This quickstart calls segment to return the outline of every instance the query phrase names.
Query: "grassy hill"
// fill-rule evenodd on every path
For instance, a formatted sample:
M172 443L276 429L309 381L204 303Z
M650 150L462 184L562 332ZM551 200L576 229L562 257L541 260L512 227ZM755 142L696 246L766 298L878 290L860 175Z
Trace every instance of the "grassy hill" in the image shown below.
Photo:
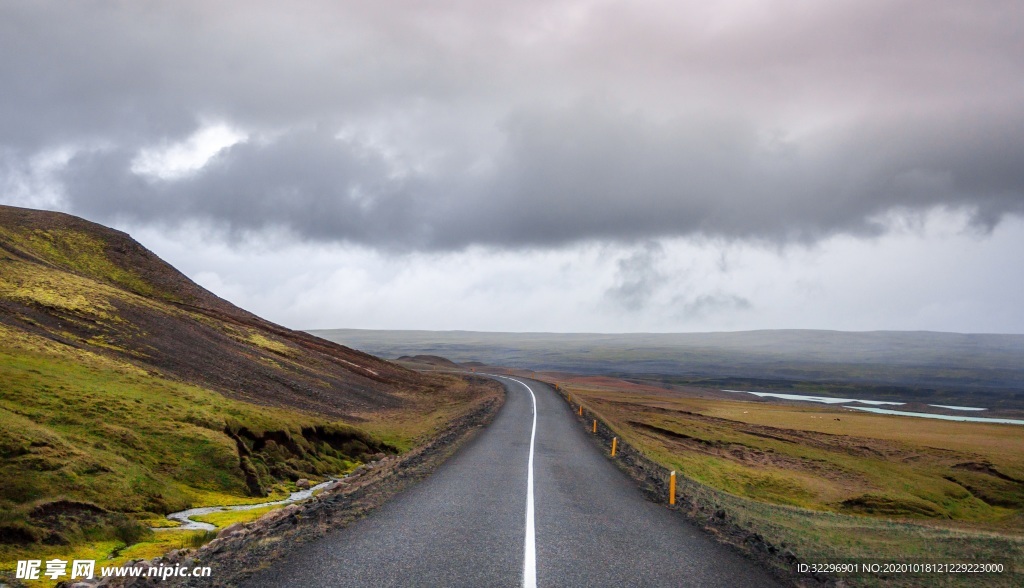
M422 375L364 353L265 321L204 290L125 234L69 215L0 206L0 479L0 554L27 545L66 545L105 540L129 540L159 515L196 505L259 501L266 495L283 495L297 478L322 478L344 472L381 454L398 452L472 406L481 394L476 384L448 375Z

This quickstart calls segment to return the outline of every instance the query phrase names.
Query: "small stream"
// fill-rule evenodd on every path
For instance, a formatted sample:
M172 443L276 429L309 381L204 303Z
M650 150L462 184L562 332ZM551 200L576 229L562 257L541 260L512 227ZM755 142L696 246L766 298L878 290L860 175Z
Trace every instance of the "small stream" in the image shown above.
M195 530L212 531L217 528L213 525L205 522L193 521L190 517L225 511L240 511L257 509L268 506L279 505L302 501L312 497L315 492L336 482L339 478L334 478L313 486L308 489L294 492L286 499L255 504L199 507L168 514L166 518L181 524L175 527L153 527L152 531L187 530Z

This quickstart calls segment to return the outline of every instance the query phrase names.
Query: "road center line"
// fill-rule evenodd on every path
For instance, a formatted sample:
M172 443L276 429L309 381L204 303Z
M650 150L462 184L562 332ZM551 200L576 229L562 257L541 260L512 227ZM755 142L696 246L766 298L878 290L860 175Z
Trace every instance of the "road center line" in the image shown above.
M526 383L514 378L503 376L498 376L515 382L523 386L530 392L533 406L533 420L528 463L526 512L524 553L523 588L536 588L537 584L535 534L534 495L534 451L537 423L537 411L536 398L534 392Z

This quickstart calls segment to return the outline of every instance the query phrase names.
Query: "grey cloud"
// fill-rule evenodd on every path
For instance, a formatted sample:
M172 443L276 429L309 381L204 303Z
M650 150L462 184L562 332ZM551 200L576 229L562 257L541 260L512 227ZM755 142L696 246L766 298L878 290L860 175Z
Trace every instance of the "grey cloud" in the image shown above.
M992 217L1021 212L1024 201L1024 136L1012 130L1024 128L1024 116L960 116L951 121L948 114L926 120L885 119L865 122L862 128L832 133L826 145L775 152L760 144L755 127L744 121L687 119L656 125L599 111L581 109L551 117L536 117L515 139L515 163L507 167L516 174L503 183L512 187L508 198L494 202L513 205L504 213L544 209L554 212L546 220L552 233L580 226L580 232L609 237L629 237L647 234L696 233L742 237L807 238L838 231L872 232L871 218L894 207L925 208L940 205L964 207ZM545 205L551 199L558 207Z
M493 171L482 175L406 171L397 175L384 156L372 148L316 130L293 131L270 143L251 142L229 148L193 178L151 183L130 173L131 153L123 150L88 152L74 159L64 178L74 208L88 215L168 221L199 218L246 231L280 226L306 238L354 242L381 248L458 249L475 243L495 246L554 245L589 239L635 240L663 236L695 234L745 239L810 241L840 231L871 235L882 230L875 218L892 209L925 210L939 205L971 210L980 226L992 226L1004 215L1024 212L1024 135L1008 136L1005 120L965 119L962 125L937 121L926 124L889 121L832 138L837 143L811 152L766 151L752 126L732 121L687 120L658 125L618 112L583 106L562 111L524 114L511 123Z
M909 2L757 3L730 17L706 3L516 3L410 3L310 2L285 11L270 3L180 3L160 4L4 2L0 16L0 147L13 170L41 151L65 145L101 146L80 151L61 175L69 209L99 220L123 217L156 224L202 220L235 232L284 228L302 239L352 242L382 249L460 249L469 246L549 246L589 240L643 240L665 236L694 235L777 242L811 241L836 233L875 234L885 229L876 220L890 210L967 209L983 231L1024 208L1024 48L1017 39L1024 17L1016 3ZM222 120L244 130L277 138L234 145L194 176L153 183L130 173L130 161L141 147L188 136L202 120ZM432 155L422 167L390 160L393 150ZM344 128L357 129L352 137L334 138Z
M256 142L236 144L217 155L199 174L176 180L147 180L130 171L132 153L119 150L86 152L72 159L63 178L77 207L92 215L171 223L200 218L237 234L281 227L304 237L319 240L344 240L385 246L396 241L408 245L431 241L430 235L420 234L432 225L419 215L430 208L417 200L425 194L416 181L392 177L388 165L378 154L318 130L293 132L269 144Z
M732 294L722 293L715 293L711 294L703 294L690 299L681 298L674 301L674 305L678 310L676 318L685 321L692 321L706 318L712 315L733 313L737 311L743 311L752 309L753 305L748 298Z
M617 262L616 284L605 292L605 296L619 306L630 311L637 311L643 309L655 293L666 281L666 277L657 268L658 261L664 258L665 254L662 246L655 242L650 242Z

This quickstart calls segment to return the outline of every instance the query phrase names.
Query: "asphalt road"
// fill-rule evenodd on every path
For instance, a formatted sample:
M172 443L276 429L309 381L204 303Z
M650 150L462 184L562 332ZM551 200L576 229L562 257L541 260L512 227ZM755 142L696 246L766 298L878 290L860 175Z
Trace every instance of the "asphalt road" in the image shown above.
M676 514L645 500L633 483L594 446L567 406L549 386L530 380L501 378L509 396L493 423L425 480L358 522L331 533L245 583L251 587L490 586L693 586L697 587L776 586L769 574L733 551L718 544Z

